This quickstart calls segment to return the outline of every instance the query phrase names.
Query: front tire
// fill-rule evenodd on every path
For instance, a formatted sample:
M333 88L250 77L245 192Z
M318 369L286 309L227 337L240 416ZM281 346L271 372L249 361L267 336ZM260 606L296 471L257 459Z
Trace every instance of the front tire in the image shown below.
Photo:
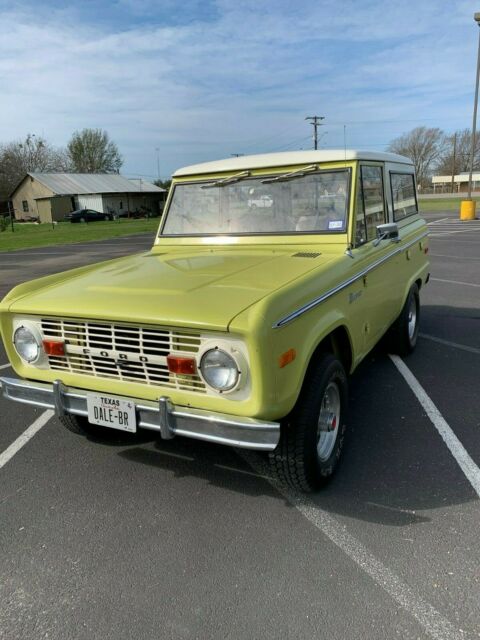
M346 429L345 418L348 400L348 386L346 373L340 361L333 354L323 354L311 369L306 379L295 408L283 423L279 445L269 456L275 473L281 481L297 490L304 492L312 492L321 488L333 475L338 465L343 449Z

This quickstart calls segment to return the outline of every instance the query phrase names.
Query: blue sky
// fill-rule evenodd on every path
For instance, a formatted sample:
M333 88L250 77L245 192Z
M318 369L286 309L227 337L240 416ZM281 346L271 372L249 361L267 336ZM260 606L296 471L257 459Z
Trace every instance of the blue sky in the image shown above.
M85 127L106 128L125 158L123 173L157 177L156 147L159 151L161 176L166 178L179 166L243 153L312 148L311 129L304 119L308 115L325 115L321 147L342 147L345 124L347 146L383 150L391 139L418 125L434 126L450 131L471 126L478 31L472 17L476 8L471 1L419 0L355 0L275 0L186 0L182 2L150 0L117 0L72 2L0 0L0 143L20 138L29 132L43 135L55 145L65 145L73 131Z

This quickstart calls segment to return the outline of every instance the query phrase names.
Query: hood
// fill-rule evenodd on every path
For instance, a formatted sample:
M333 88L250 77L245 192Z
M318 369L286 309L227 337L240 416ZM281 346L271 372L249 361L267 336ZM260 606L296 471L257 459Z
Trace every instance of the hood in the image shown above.
M332 255L306 254L294 257L299 249L244 249L238 248L216 249L151 252L122 258L81 269L80 273L62 273L50 280L46 286L32 287L28 293L19 297L12 296L9 310L16 313L86 318L175 326L216 330L227 330L232 319L245 309L287 283L331 260Z

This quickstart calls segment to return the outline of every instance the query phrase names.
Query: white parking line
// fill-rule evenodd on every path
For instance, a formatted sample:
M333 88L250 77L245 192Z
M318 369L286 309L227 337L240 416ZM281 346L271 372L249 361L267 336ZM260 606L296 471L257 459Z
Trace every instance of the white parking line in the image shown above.
M27 429L27 430L20 435L4 452L0 454L0 469L43 427L55 413L51 410L47 410L39 416Z
M440 223L446 221L451 220L451 218L446 217L441 219L440 219L430 222L427 223L427 226L432 226Z
M172 457L184 460L191 461L189 462L194 461L194 458L192 457L176 453L162 450L161 449L157 449L156 453L158 453L165 456Z
M11 367L10 363L5 364L1 365L0 366L0 370L5 369Z
M480 355L480 349L473 347L450 341L423 333L419 333L419 336L425 339L429 340L451 347L472 353Z
M225 465L214 463L213 467L214 466L221 469L229 471L247 475L268 480L270 479L269 476L263 476L248 470L240 469L226 465Z
M447 283L456 284L465 286L480 287L480 284L470 283L465 282L461 281L455 281L446 279L442 279L433 277L429 279L431 280L429 281L435 281Z
M400 357L395 355L389 355L392 361L407 383L415 395L450 451L466 477L477 494L480 498L480 470L477 466L453 431L443 417L438 409L410 370Z
M428 256L433 257L445 257L450 259L471 260L480 260L480 257L459 256L455 256L442 254L438 254L429 252Z
M394 572L375 557L363 544L347 531L343 525L313 502L308 496L299 493L278 483L275 479L268 477L268 465L256 455L244 450L236 451L242 458L248 462L259 475L266 476L269 483L283 495L298 511L339 548L383 589L408 613L415 618L428 634L436 640L464 640L465 636L453 626L451 622L439 611L425 601L408 585L401 580Z

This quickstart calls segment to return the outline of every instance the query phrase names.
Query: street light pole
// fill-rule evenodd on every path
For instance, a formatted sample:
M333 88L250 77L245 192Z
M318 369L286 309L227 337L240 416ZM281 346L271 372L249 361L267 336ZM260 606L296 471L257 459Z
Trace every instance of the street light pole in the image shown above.
M470 166L468 188L468 199L470 200L472 196L472 179L474 158L476 142L476 129L477 111L479 87L480 69L480 12L474 13L474 18L479 28L479 40L477 58L476 83L473 114L472 133L472 141L470 159Z

